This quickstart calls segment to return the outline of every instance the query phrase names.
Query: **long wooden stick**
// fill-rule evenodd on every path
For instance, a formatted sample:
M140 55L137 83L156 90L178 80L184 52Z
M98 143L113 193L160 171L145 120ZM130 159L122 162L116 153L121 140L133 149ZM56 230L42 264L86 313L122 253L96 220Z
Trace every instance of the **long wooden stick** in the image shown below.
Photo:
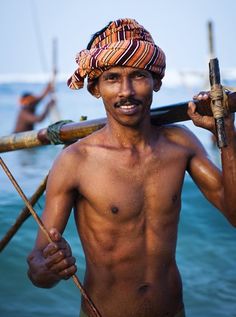
M4 236L0 241L0 252L2 252L6 246L19 229L24 222L28 219L31 214L27 206L25 206L15 221L15 222L9 229ZM48 176L46 176L40 184L34 193L30 198L29 201L32 206L34 206L39 199L41 197L45 190Z
M6 136L0 137L0 153L22 149L36 147L51 144L49 137L47 132L48 128L43 128L45 129L17 133ZM91 120L74 123L67 123L60 128L59 137L62 143L67 144L82 138L102 128L106 123L106 118L100 118L102 119ZM190 120L190 119L187 113L188 101L184 102L151 109L151 119L152 123L158 125ZM197 101L197 111L202 115L208 115L212 116L212 112L210 106L210 101ZM229 109L232 112L236 112L236 92L233 92L228 95Z
M209 59L211 59L215 58L215 48L214 43L215 45L214 40L213 27L213 23L212 21L208 21L208 25L207 23L208 29L208 49Z
M212 58L214 59L210 59L209 66L209 76L211 87L211 95L212 99L211 106L212 112L215 119L216 132L217 138L217 144L219 148L225 147L227 144L225 129L224 124L224 116L223 95L223 88L221 84L220 75L219 63L217 58Z
M23 200L27 207L30 212L37 223L39 227L45 235L48 241L48 242L53 243L53 241L51 238L49 233L44 225L42 221L37 214L30 203L22 190L13 176L1 157L0 158L0 164L8 177L19 194ZM89 306L95 317L102 317L98 310L86 292L78 278L76 274L75 273L72 277L74 282L79 289L82 295L89 305Z
M58 121L62 119L61 118L58 107L57 103L56 88L56 78L58 71L57 63L58 61L58 43L57 38L54 38L52 42L52 79L51 81L53 88L52 94L51 94L54 101L54 104L50 111L51 122L53 123Z

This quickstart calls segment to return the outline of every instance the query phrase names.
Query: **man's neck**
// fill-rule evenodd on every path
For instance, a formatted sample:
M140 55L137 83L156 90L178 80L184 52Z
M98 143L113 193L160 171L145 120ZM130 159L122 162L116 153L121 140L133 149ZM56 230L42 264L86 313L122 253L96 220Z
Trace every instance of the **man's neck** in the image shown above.
M125 148L129 149L135 148L140 149L144 148L151 143L152 135L153 128L149 120L141 123L137 126L132 126L122 125L117 122L113 120L108 120L105 130L107 135L107 140L116 146Z

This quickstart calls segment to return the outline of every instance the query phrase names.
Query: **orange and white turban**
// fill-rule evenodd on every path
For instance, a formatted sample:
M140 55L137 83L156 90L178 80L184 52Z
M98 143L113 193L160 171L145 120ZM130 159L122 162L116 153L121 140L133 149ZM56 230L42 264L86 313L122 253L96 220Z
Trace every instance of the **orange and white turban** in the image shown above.
M114 66L124 66L144 69L152 72L158 75L161 80L164 76L166 63L165 62L165 54L154 42L149 32L134 19L119 19L119 20L112 22L105 28L99 32L88 46L88 49L83 50L77 54L76 61L78 68L68 80L68 86L72 89L79 89L83 87L85 78L88 77L88 82L91 81L100 76L103 71Z
M34 96L29 94L26 94L22 96L21 97L19 100L19 104L24 107L24 106L28 106L36 102L37 100L38 99Z

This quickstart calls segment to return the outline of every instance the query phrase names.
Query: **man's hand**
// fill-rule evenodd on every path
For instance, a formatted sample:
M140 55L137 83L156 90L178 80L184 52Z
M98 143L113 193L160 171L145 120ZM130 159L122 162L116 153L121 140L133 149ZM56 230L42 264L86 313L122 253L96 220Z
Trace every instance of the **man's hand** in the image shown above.
M51 92L53 92L54 86L52 82L49 82L45 89L45 93L47 94Z
M29 268L28 275L31 280L36 286L41 287L49 288L53 286L57 283L62 279L66 280L70 278L77 270L75 263L75 259L72 255L70 246L66 241L56 229L51 229L49 233L53 242L48 244L43 250L34 249L28 257L27 261L28 261Z
M72 255L71 249L69 245L66 241L56 229L51 229L49 233L51 237L54 242L47 245L47 246L44 250L43 248L42 254L45 259L45 264L48 269L55 274L57 274L63 279L67 279L69 278L76 272L75 259Z
M196 110L196 104L193 102L189 102L188 107L188 114L195 126L201 127L207 130L208 130L214 134L216 133L215 126L215 120L213 117L209 116L203 116L199 114ZM199 94L194 96L193 99L193 100L202 101L206 101L211 98L209 92L200 92Z
M56 103L55 99L52 98L48 103L46 106L47 111L48 111L56 105Z

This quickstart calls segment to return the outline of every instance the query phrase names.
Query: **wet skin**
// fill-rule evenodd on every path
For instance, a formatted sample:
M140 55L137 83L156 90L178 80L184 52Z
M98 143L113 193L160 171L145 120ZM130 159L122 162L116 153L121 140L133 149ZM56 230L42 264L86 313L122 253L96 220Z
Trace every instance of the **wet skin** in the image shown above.
M181 193L185 172L188 171L207 199L223 212L232 224L236 223L235 211L235 190L230 190L227 186L224 177L229 177L230 173L223 176L208 158L204 149L196 137L185 127L173 125L157 127L151 125L149 111L152 101L153 91L158 91L161 85L160 81L156 79L147 71L126 67L113 67L102 74L92 90L93 95L98 98L102 97L107 115L107 125L102 129L65 149L55 162L49 176L43 222L50 231L55 244L48 244L43 234L39 232L35 247L28 259L30 268L29 275L34 284L41 287L51 287L61 279L66 279L76 272L75 260L67 243L61 236L73 206L76 225L84 250L86 259L85 288L95 303L103 317L117 317L121 316L152 317L174 316L183 308L182 283L175 259L178 225L181 206ZM235 143L224 156L224 167L232 168L231 182L235 183L236 163L231 158L235 157ZM194 104L189 104L189 114L199 126L214 130L212 119L202 119L195 111ZM82 305L85 312L90 313L88 304L83 300ZM233 121L229 117L226 129L232 129ZM234 200L227 205L227 196ZM230 142L234 142L229 132Z

